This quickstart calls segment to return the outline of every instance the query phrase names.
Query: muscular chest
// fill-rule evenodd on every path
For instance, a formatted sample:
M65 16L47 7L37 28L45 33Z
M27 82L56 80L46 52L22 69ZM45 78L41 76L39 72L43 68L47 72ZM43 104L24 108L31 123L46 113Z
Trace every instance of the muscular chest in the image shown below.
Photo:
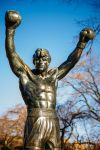
M33 95L33 94L37 96L43 93L52 93L56 91L56 85L57 87L56 80L52 80L51 78L47 78L43 79L37 76L36 76L34 80L30 80L27 76L26 79L24 76L22 79L20 82L21 82L21 85L22 89L21 87L22 92L26 93L27 95L29 93Z

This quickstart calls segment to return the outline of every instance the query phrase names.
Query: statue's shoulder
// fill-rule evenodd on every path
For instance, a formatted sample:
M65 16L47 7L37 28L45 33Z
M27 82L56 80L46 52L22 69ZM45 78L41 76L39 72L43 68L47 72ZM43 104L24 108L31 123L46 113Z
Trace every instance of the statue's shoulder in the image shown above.
M49 77L51 77L55 79L57 78L58 69L56 68L51 68L53 69L49 69L48 72Z
M48 74L56 74L58 72L58 68L52 68L48 70Z
M30 68L26 65L25 69L26 73L27 76L32 80L36 79L35 78L35 69L32 69Z

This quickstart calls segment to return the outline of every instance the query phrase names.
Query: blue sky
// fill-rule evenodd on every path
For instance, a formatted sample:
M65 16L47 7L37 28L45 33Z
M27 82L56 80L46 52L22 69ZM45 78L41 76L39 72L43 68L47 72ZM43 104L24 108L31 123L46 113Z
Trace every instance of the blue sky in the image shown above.
M56 67L60 65L63 61L65 61L68 56L75 47L77 42L77 38L73 40L73 37L79 33L82 28L76 24L76 20L82 20L87 18L92 15L92 9L88 6L84 2L80 8L80 5L76 6L75 4L71 5L72 4L68 5L66 4L61 2L61 0L27 0L2 0L4 1L0 1L0 71L1 75L0 82L1 83L0 90L1 94L0 95L0 114L4 113L3 112L19 103L24 103L21 97L19 89L18 81L17 77L13 74L9 66L8 61L6 57L5 50L5 24L4 20L5 12L8 10L15 10L19 12L22 17L22 21L21 25L17 28L15 36L15 44L17 52L24 61L27 64L32 68L33 68L32 61L32 56L36 49L39 48L44 48L48 49L51 55L52 59L52 61L50 67ZM95 49L98 54L98 44L97 42L94 46Z

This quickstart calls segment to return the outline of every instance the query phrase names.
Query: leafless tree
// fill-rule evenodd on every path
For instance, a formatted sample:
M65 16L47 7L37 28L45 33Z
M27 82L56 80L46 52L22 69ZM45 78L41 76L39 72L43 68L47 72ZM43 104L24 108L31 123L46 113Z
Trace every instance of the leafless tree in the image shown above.
M64 149L65 143L69 144L67 143L71 140L69 139L75 139L73 140L73 144L76 142L80 144L84 144L86 147L88 144L88 148L90 149L98 143L100 142L99 140L100 136L99 132L100 122L100 63L98 59L92 58L91 57L93 56L87 56L86 59L82 59L82 61L76 65L76 67L66 78L62 80L62 85L59 86L65 87L65 90L68 91L69 88L70 90L70 86L73 89L71 95L70 93L70 97L66 98L66 103L63 104L57 107L58 115L60 119L61 131L61 138L62 146ZM81 123L84 133L83 137L80 137L80 133L78 131L77 126ZM92 131L88 131L88 128L92 129L90 130ZM87 126L88 124L89 126L89 127ZM67 96L67 92L66 93Z
M13 108L9 110L4 114L6 115L1 116L0 119L0 141L1 141L3 146L14 146L22 144L22 139L24 127L24 123L26 118L26 110L25 106L19 105L18 105Z

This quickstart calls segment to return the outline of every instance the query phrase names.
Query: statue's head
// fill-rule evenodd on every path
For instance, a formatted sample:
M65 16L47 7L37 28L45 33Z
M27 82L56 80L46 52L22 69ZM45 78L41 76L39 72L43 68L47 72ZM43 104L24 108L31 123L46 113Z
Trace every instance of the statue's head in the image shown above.
M33 64L35 65L36 69L40 71L44 71L47 70L49 65L51 61L51 57L48 50L40 48L38 48L35 52L35 54L33 56Z

